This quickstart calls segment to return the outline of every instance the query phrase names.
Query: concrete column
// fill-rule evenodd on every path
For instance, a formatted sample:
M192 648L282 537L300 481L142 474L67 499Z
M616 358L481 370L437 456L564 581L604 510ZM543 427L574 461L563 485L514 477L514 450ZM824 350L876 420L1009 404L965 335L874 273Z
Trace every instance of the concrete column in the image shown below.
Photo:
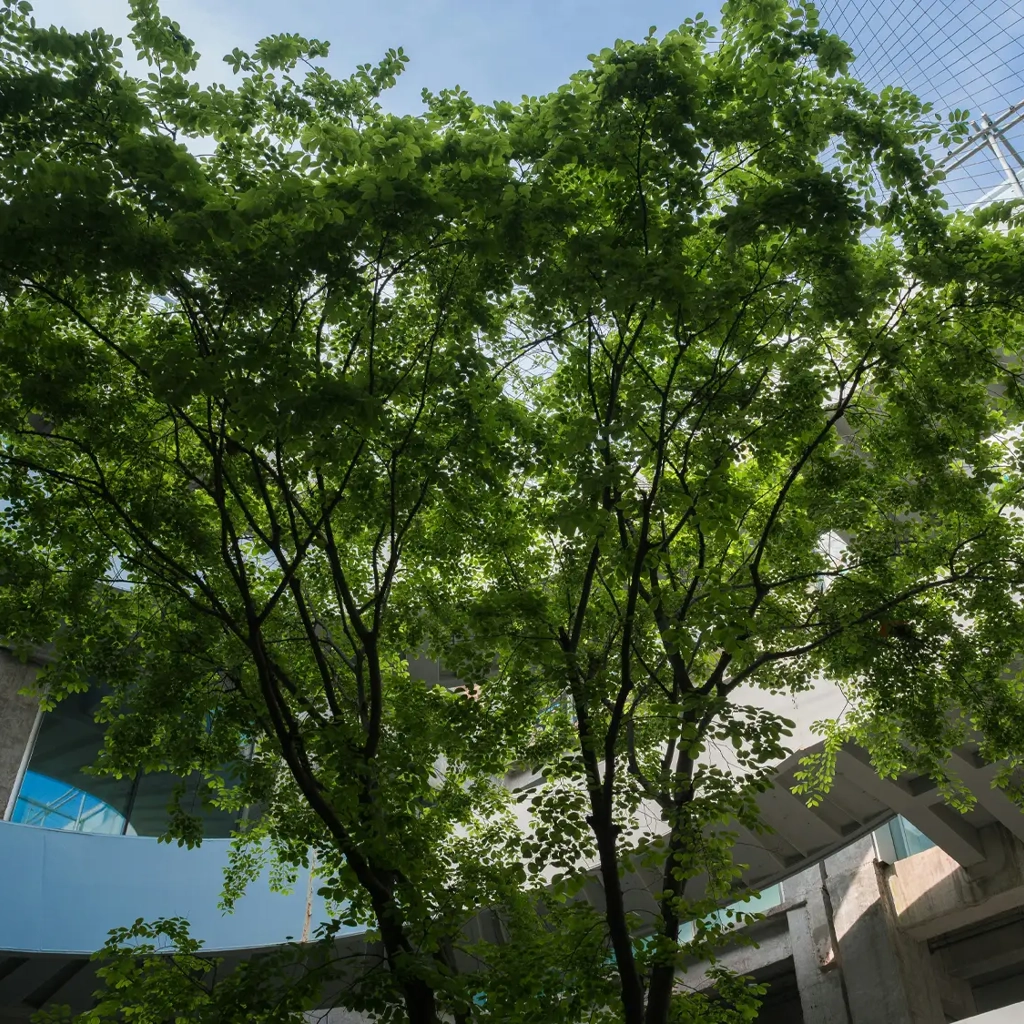
M786 903L795 902L796 906L787 913L792 954L804 1021L808 1024L851 1024L842 971L840 967L826 885L824 865L818 864L783 883Z
M994 916L1024 906L1024 845L1000 824L994 823L978 830L987 854L983 864L964 868L939 848L932 848L895 863L887 873L887 883L900 929L918 940L926 940L948 932L978 924Z
M947 971L940 971L939 984L942 1005L947 1014L947 1019L960 1020L967 1018L978 1013L973 991L969 982L965 979L953 977Z
M39 706L36 699L23 696L19 691L30 684L37 670L36 666L23 664L6 651L0 650L0 817L4 814L16 783L18 774L32 737Z
M939 980L926 944L899 932L880 865L876 860L873 842L868 836L825 860L824 866L827 896L832 908L833 923L849 1011L850 1024L945 1024Z

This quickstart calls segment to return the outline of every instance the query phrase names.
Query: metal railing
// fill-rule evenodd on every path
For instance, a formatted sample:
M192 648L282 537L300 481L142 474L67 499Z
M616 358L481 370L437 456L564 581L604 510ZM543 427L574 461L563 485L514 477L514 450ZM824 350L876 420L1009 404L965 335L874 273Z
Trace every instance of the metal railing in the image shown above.
M43 799L26 792L24 786L18 797L12 818L15 822L47 828L82 832L123 833L125 821L124 816L111 806L79 789L70 787L52 799Z

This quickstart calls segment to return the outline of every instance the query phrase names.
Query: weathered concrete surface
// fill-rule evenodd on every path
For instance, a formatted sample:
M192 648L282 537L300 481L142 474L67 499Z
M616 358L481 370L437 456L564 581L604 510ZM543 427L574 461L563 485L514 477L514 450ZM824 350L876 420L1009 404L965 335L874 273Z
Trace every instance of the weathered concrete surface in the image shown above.
M723 951L719 962L738 973L759 975L774 965L792 963L805 1024L944 1024L949 1019L961 1019L977 1011L968 977L950 966L941 954L932 954L927 942L906 933L900 926L889 888L892 871L881 858L870 835L784 881L785 902L745 933L759 945L734 947ZM689 965L682 982L699 989L714 985L706 964ZM979 956L987 951L979 946L974 952Z
M30 738L38 709L38 701L22 695L19 691L30 684L37 670L36 666L23 664L6 651L0 649L0 817L7 806L22 758Z
M1020 972L1024 967L1024 921L1017 916L996 923L982 932L951 937L939 947L935 954L941 963L946 974L951 978L963 980L993 975L997 973Z
M742 975L752 974L767 966L789 959L791 952L786 916L783 906L768 912L765 919L741 931L744 938L753 941L756 945L741 942L721 949L716 956L715 965ZM692 962L678 972L678 984L687 989L700 991L712 989L716 982L715 976L709 973L712 965L706 962Z
M826 861L826 887L833 914L833 922L844 980L851 1024L945 1024L939 981L927 946L900 932L884 881L882 865L875 860L874 843L864 838Z
M792 954L804 1021L825 1024L850 1024L850 1019L827 891L824 864L818 864L785 883L787 902L791 900L796 904L787 913Z
M985 920L995 915L1024 906L1024 846L997 823L979 830L986 854L985 862L968 868L962 867L939 848L930 849L898 862L887 870L887 886L900 930L913 938L923 940Z

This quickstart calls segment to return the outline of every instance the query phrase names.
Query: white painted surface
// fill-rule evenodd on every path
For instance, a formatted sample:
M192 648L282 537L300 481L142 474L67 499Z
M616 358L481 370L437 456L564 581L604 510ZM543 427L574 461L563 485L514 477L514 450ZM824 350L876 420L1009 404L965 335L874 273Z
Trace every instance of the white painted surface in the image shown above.
M1024 1001L1006 1007L963 1019L960 1024L1024 1024Z

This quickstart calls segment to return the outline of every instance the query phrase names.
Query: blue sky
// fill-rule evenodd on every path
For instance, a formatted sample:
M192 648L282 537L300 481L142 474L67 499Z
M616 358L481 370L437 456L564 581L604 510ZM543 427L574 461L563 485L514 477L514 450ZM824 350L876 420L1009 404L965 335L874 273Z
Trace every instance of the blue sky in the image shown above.
M394 46L404 46L413 62L391 101L398 109L418 110L420 89L460 84L482 102L549 91L586 63L587 55L620 37L641 38L652 24L664 32L702 9L715 21L721 0L444 0L178 0L163 0L163 8L197 44L204 57L201 71L203 78L225 78L228 70L219 59L236 45L244 49L266 34L288 31L331 41L330 69L340 76ZM958 0L957 4L922 5L921 0L818 0L823 21L853 43L860 54L856 71L876 88L895 79L942 102L960 103L969 97L994 112L1024 93L1024 48L1021 43L1024 0ZM38 20L79 28L103 27L120 35L126 31L128 0L34 0Z
M246 49L263 36L279 32L294 32L331 41L330 70L343 76L357 64L374 60L391 46L403 46L413 61L390 101L399 110L418 111L420 89L461 85L481 102L545 92L559 86L573 71L585 66L587 55L620 38L641 38L652 24L666 31L701 10L717 14L718 1L702 5L696 0L490 0L291 0L162 0L163 11L178 21L205 57L200 68L204 78L224 78L229 70L218 60L235 46ZM70 28L102 27L121 35L127 30L127 0L34 0L37 20L62 24Z
M163 0L162 7L196 43L202 55L200 78L226 80L231 72L219 59L237 45L246 50L260 37L277 32L294 32L331 41L330 71L346 76L357 64L375 60L391 46L404 46L412 63L385 105L399 112L418 112L422 87L434 90L459 84L482 103L551 91L586 64L587 56L618 38L641 38L652 24L665 32L702 9L715 22L720 0L440 0ZM1024 96L1024 0L961 0L928 4L918 0L818 0L823 22L852 43L859 56L853 70L876 90L892 82L911 88L944 114L955 106L996 115ZM101 26L117 34L126 34L128 0L33 0L38 20L77 29ZM983 152L946 184L959 201L972 200L1003 178L997 163ZM1017 126L1013 138L1024 152L1024 126Z

